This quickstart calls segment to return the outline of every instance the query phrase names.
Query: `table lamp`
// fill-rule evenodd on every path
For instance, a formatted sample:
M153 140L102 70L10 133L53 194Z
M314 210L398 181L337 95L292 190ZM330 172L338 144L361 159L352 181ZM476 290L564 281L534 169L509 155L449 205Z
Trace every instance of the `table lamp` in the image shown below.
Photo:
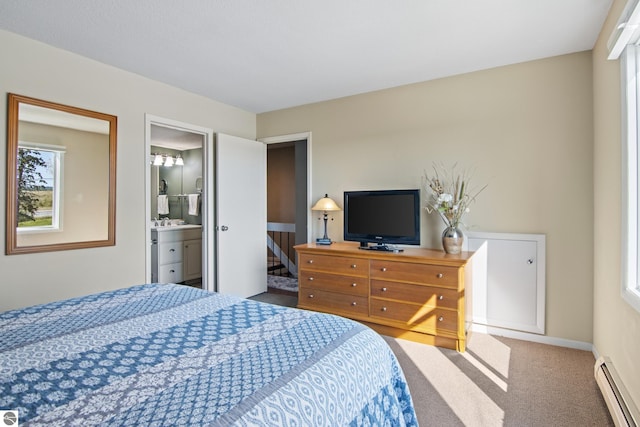
M330 245L332 242L327 233L327 229L328 213L326 212L333 211L340 211L341 209L326 193L325 196L319 200L312 208L313 211L323 211L324 229L324 237L315 239L317 244L326 245Z

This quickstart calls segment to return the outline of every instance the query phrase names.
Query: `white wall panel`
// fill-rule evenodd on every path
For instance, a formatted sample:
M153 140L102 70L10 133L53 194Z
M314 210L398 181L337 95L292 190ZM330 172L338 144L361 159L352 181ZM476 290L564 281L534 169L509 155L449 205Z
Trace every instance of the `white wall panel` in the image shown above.
M473 322L478 324L540 334L545 334L545 236L537 234L521 234L469 232L467 236L469 250L477 250L486 243L487 262L486 277L481 277L474 281Z

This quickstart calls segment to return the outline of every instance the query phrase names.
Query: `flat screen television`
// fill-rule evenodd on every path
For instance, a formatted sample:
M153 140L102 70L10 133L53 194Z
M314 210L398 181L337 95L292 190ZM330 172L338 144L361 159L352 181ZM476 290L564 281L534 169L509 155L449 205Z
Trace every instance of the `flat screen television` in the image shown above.
M344 241L359 241L361 249L392 251L402 251L398 248L389 248L389 244L420 245L420 191L416 189L403 190L348 191L344 191ZM377 244L370 247L369 243Z

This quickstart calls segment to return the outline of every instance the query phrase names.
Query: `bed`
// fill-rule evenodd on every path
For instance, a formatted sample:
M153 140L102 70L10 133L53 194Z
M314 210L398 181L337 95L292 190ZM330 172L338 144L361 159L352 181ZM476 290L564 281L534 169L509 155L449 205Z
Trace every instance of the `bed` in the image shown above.
M129 425L133 426L216 425L336 426L345 425L417 425L413 403L402 371L395 356L382 338L366 326L340 317L268 304L177 285L148 284L7 312L0 314L0 410L17 411L21 426L50 426Z

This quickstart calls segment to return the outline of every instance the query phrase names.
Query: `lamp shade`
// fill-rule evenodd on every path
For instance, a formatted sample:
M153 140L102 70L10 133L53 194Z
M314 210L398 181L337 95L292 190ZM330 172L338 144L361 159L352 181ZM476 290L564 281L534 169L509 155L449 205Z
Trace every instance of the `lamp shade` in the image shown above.
M317 211L340 211L341 209L331 198L330 199L326 193L325 197L321 198L312 208L312 210Z

